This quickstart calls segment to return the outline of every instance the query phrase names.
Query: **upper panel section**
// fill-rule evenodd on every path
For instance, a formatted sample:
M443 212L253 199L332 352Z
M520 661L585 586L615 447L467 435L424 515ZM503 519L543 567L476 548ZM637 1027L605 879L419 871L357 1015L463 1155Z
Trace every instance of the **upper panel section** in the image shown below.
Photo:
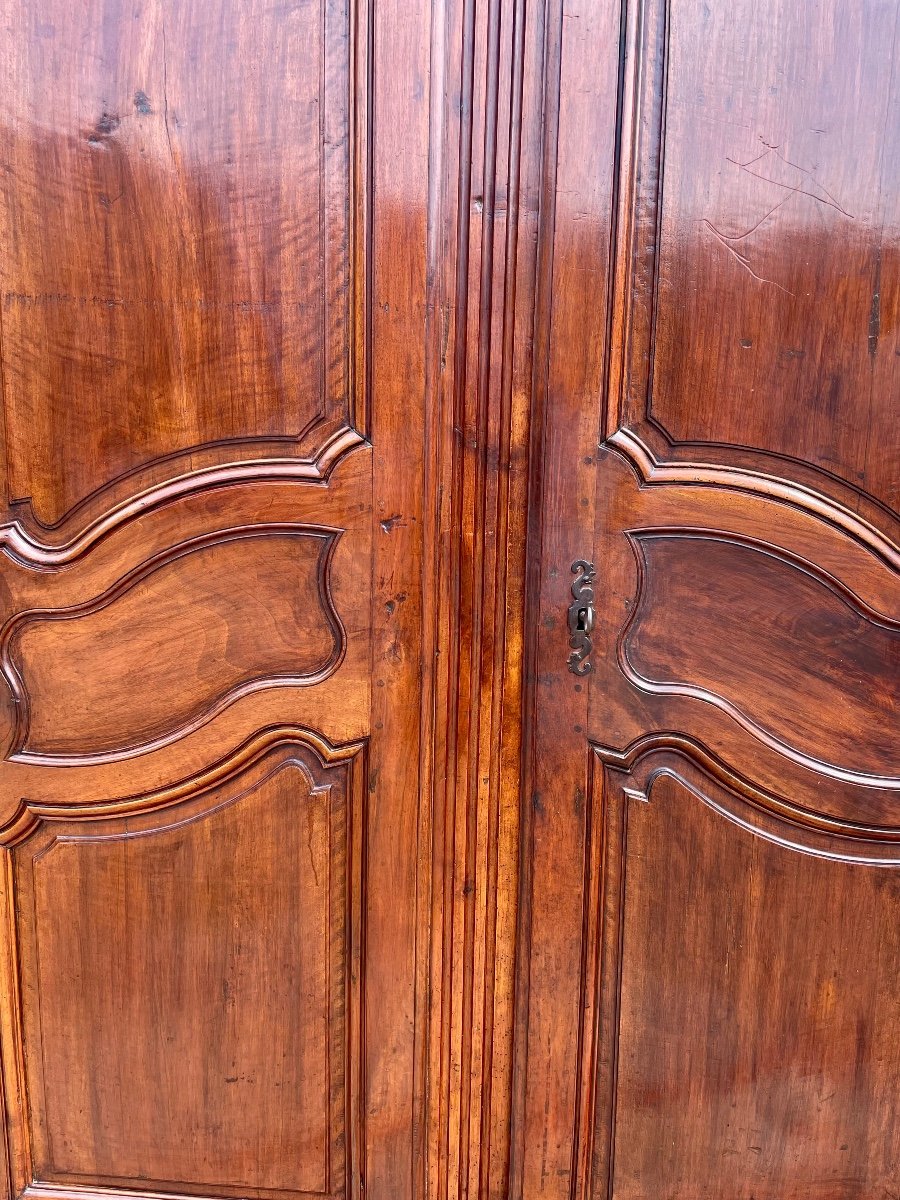
M13 513L52 526L111 483L126 495L191 468L241 457L316 456L337 428L356 422L352 394L351 212L355 212L352 119L354 98L349 0L303 0L290 6L205 0L134 5L1 0L6 52L0 87L0 149L6 175L0 197L3 403L6 427L7 501Z
M625 193L638 239L631 292L642 334L642 396L633 398L627 424L650 416L672 442L715 443L730 448L786 456L817 467L895 510L900 506L897 394L900 381L900 91L893 67L899 7L889 0L853 5L831 0L812 6L785 1L694 4L689 0L648 0L641 58L645 66L635 112L636 167ZM786 463L773 473L796 475Z

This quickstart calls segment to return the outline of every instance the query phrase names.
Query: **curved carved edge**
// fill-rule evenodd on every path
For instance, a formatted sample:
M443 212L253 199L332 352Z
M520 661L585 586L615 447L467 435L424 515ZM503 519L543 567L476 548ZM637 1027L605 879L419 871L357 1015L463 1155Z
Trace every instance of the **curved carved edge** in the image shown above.
M628 775L630 785L622 788L628 798L648 802L654 781L664 774L677 780L707 805L741 827L780 845L816 856L871 865L900 865L900 825L869 825L842 820L797 805L785 797L755 785L694 738L671 730L643 735L622 749L591 742L595 755L606 766ZM709 794L709 782L723 794L720 801Z
M855 483L819 465L776 451L719 442L676 441L653 412L653 344L656 334L661 206L665 181L665 136L669 78L666 66L671 25L671 0L645 0L625 5L625 51L620 110L621 134L616 174L618 196L616 251L613 269L614 294L611 310L623 314L623 321L613 326L606 380L607 403L601 445L618 451L633 467L641 483L718 486L762 496L803 510L857 539L891 567L900 571L900 519L890 506ZM891 535L858 513L860 504L890 521ZM762 471L739 460L749 454L766 465ZM785 476L786 463L807 479L803 483ZM839 491L831 496L820 482Z
M369 444L359 432L348 426L342 426L323 445L314 459L271 458L254 461L240 461L199 469L152 486L117 505L93 521L68 541L57 544L37 538L18 519L0 526L0 549L20 565L30 569L44 570L70 564L82 557L102 540L123 525L150 511L196 493L237 484L262 482L267 483L298 482L325 484L340 461L353 450Z
M101 765L152 752L181 739L211 721L234 702L249 694L272 687L311 686L323 681L338 669L346 653L346 631L334 604L328 583L333 554L342 530L310 524L282 522L234 527L201 535L170 547L135 567L98 596L67 608L24 610L9 618L0 631L0 671L9 686L15 705L14 729L7 760L34 765L63 766ZM64 620L86 616L104 609L142 580L174 561L198 550L245 538L275 535L309 535L325 539L324 555L320 562L318 589L323 612L333 637L333 650L326 663L317 671L308 675L280 675L253 679L237 685L192 717L186 724L146 742L117 749L90 754L63 754L36 752L26 749L29 734L30 701L23 677L12 655L12 641L22 628L39 620Z
M283 747L286 753L276 759L272 766L227 795L217 799L206 793L200 793L199 797L207 796L203 808L183 816L175 814L150 827L130 828L127 822L115 832L68 833L55 835L31 858L32 866L43 863L63 845L136 840L184 829L198 824L234 806L254 793L288 768L298 770L308 788L310 797L329 794L332 783L317 784L312 772L306 762L291 753L289 747ZM262 757L275 757L277 748ZM198 796L191 796L188 800L195 801ZM253 764L245 772L252 772Z
M701 527L672 527L652 527L623 531L635 557L638 573L638 585L631 613L617 639L616 656L621 671L634 686L643 692L657 695L690 697L710 704L727 715L749 734L777 753L805 768L841 781L859 786L889 791L900 790L900 778L850 770L807 754L764 729L729 701L702 687L687 683L657 683L641 675L628 658L626 642L640 611L646 576L646 562L640 540L642 535L693 538L733 542L779 558L815 579L866 620L892 632L900 631L900 622L877 612L831 574L800 556L747 535L730 533Z
M97 1200L97 1197L115 1197L115 1200L198 1200L198 1194L182 1191L160 1191L149 1188L141 1189L123 1187L89 1186L52 1182L36 1179L31 1182L21 1191L15 1194L17 1200Z
M642 484L652 485L714 486L755 495L802 510L862 544L893 570L900 572L900 546L877 527L837 500L805 484L790 481L778 475L754 471L745 467L714 462L661 460L635 429L621 427L603 443L620 454L633 468ZM765 457L777 462L777 457L758 451Z
M635 554L639 553L637 544L643 539L661 538L708 540L744 546L782 561L809 576L835 595L839 600L864 620L891 632L900 632L900 619L886 615L870 605L842 581L819 565L804 557L766 540L747 534L703 526L664 525L660 526L644 526L623 530Z
M158 789L117 799L83 804L49 804L23 798L14 813L0 828L0 847L8 849L26 840L43 822L93 820L158 811L198 797L236 778L278 747L300 744L310 749L323 767L349 762L366 749L365 740L333 745L324 735L304 727L285 724L268 727L253 734L217 763L179 781Z

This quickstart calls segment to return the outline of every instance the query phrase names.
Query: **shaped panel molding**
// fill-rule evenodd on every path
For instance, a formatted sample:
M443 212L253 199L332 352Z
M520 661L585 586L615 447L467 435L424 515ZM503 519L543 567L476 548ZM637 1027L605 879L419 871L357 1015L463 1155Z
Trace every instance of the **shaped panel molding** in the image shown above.
M788 797L763 797L723 769L707 751L664 734L624 753L604 747L592 747L589 832L585 863L584 988L579 1118L574 1161L585 1165L578 1194L643 1200L649 1191L661 1195L675 1178L684 1194L728 1194L774 1200L819 1179L827 1195L839 1195L850 1178L860 1198L890 1187L899 1146L889 1113L900 1065L894 980L900 961L896 908L900 889L900 821L885 841L859 831L836 836L787 817ZM790 1155L776 1131L788 1127L799 1131Z
M834 778L874 787L900 789L900 752L896 724L900 698L900 622L881 617L825 572L779 548L754 539L698 529L633 531L629 534L639 565L639 589L631 618L618 643L621 669L637 687L656 694L693 696L719 707L765 744L797 762Z
M17 722L11 756L20 760L77 763L112 761L162 746L201 726L238 697L262 688L316 684L337 669L345 649L344 631L330 595L329 566L341 531L298 524L262 524L231 528L191 539L152 557L92 600L60 610L30 610L15 615L0 633L0 664L16 700Z
M316 749L319 739L299 731L220 784L190 793L175 805L102 818L77 814L32 819L31 829L7 851L6 930L13 940L3 956L15 978L5 980L4 1074L10 1100L16 1088L27 1098L27 1130L13 1123L8 1150L13 1169L35 1193L71 1187L145 1193L172 1192L204 1196L345 1197L351 1194L352 1158L359 1153L364 808L364 762L359 746L331 752L333 765L325 765ZM161 1124L179 1136L160 1136ZM215 1037L197 1037L207 1027Z
M289 458L312 463L340 429L365 429L362 377L366 198L366 65L366 21L355 21L349 0L279 7L257 1L111 8L97 0L64 7L41 0L1 5L9 58L0 88L0 154L9 174L0 201L0 287L3 327L3 405L6 433L6 494L10 515L38 530L53 528L78 512L79 522L151 485L193 470L246 459Z
M888 174L900 148L892 75L893 11L888 5L871 17L830 0L801 22L790 0L748 7L739 20L728 4L711 4L702 19L704 53L698 62L696 11L688 0L650 0L627 5L627 18L614 311L625 314L614 332L605 437L630 457L645 479L651 467L657 483L692 478L771 494L888 535L897 557L900 480L896 468L896 259L887 252L900 226L900 215ZM865 422L855 417L860 395L869 397ZM807 120L785 120L787 111L807 113Z

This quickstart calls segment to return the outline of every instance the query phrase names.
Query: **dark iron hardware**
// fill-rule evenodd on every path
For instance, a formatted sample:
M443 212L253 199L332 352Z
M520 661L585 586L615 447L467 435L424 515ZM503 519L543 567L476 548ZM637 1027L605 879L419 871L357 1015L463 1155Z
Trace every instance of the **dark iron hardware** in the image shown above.
M577 676L584 676L592 670L592 665L587 659L592 649L591 635L594 622L594 610L593 606L594 594L593 586L596 574L594 565L586 560L576 560L572 565L571 569L577 576L571 588L573 601L568 610L569 644L572 651L568 659L568 669Z

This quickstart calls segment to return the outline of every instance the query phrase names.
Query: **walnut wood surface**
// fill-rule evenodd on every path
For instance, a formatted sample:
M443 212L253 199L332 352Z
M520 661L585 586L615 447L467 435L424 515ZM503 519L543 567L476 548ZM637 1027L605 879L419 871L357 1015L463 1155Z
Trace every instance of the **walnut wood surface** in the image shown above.
M361 835L346 772L321 774L308 751L285 748L266 756L251 773L188 804L142 817L47 828L13 852L23 913L21 931L27 1047L44 1065L32 1099L35 1165L39 1176L140 1187L150 1180L205 1189L232 1187L319 1194L342 1188L348 1106L342 1041L346 1014L356 999L349 994L349 914L360 907L359 879L351 879L350 845ZM180 1135L160 1139L162 1123ZM85 1139L85 1114L90 1113L91 1138Z
M897 5L690 4L683 0L625 4L620 27L601 5L583 22L564 4L558 112L550 109L556 208L546 227L550 321L547 394L536 396L541 482L531 515L536 597L528 619L534 677L522 936L516 1194L528 1198L833 1200L894 1195L899 1177L900 1002L895 981L900 890L900 764L897 760L900 590L897 187ZM570 564L579 558L596 564L592 672L581 681L565 670ZM580 97L601 78L603 93L586 125ZM585 173L584 158L598 149L598 127L607 139L602 167ZM596 211L598 180L610 189Z
M896 0L706 0L146 0L0 0L0 740L1 1193L42 1200L289 1200L890 1200L900 1177L900 738L900 325L900 6ZM573 561L595 566L588 675L567 671Z

